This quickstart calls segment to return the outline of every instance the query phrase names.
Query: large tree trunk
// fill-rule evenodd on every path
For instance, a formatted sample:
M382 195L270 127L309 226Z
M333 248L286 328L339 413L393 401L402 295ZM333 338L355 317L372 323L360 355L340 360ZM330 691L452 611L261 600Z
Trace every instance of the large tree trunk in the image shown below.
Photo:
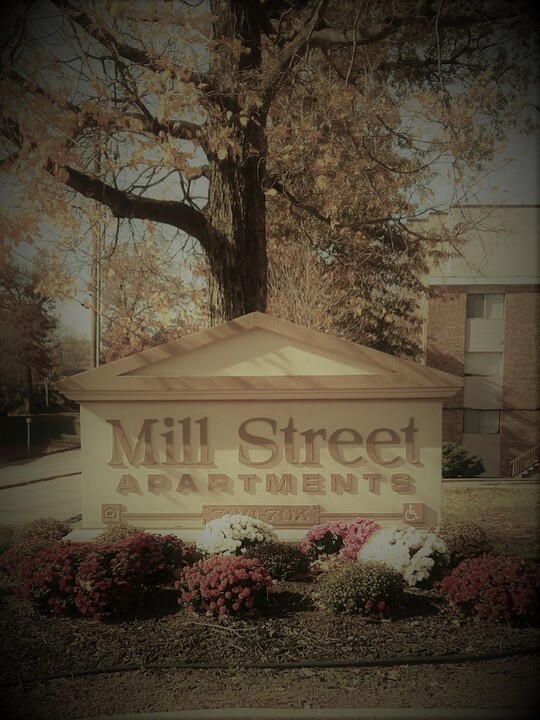
M266 310L267 292L267 270L265 208L265 199L254 158L247 158L243 163L227 162L213 163L210 182L211 189L207 210L211 225L210 284L210 297L213 322L225 321L256 310L262 311Z
M213 68L213 77L236 80L236 92L217 93L216 101L220 108L218 123L222 122L223 107L230 111L229 144L224 143L210 154L209 197L205 212L209 222L208 256L210 268L210 298L213 324L232 319L253 311L265 311L267 298L267 266L264 181L267 148L264 129L266 114L263 100L256 104L246 103L244 92L256 93L261 60L261 15L259 5L249 0L212 0L212 10L215 15L214 34L217 41L227 43L233 39L241 41L245 51L238 55L231 45L231 51L218 53L220 66ZM209 116L207 123L211 125L213 119Z

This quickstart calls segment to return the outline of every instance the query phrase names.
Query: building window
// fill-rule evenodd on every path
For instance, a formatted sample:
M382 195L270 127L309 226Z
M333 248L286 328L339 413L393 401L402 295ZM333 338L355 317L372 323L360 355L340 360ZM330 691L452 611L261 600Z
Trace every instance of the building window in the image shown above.
M503 352L465 352L464 359L464 374L467 376L481 376L502 377L503 371Z
M504 318L504 293L472 293L467 295L467 305L466 318L500 319Z
M463 420L463 432L466 434L499 434L500 430L500 410L464 409Z

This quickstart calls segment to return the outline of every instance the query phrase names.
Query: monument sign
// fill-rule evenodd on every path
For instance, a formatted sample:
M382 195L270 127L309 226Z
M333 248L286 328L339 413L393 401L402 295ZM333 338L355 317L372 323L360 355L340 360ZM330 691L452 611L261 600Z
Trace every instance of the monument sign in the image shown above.
M458 377L288 323L260 313L255 313L63 380L59 389L80 404L83 490L82 533L95 533L111 523L130 523L147 529L171 531L186 539L194 539L205 522L227 513L247 514L272 524L280 536L300 539L312 525L362 515L385 525L403 522L422 527L437 521L441 511L441 419L443 398L452 396L463 384Z

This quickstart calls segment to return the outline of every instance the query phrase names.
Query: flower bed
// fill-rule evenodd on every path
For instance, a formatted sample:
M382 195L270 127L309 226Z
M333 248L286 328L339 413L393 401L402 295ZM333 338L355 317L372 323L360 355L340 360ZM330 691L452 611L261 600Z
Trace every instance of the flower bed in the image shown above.
M26 541L11 546L0 558L0 568L22 596L42 612L54 615L78 614L97 620L121 617L139 608L150 588L168 585L171 590L176 577L180 605L213 615L242 616L267 609L273 586L273 579L286 580L292 577L306 586L305 597L312 595L323 610L382 618L391 615L399 605L401 591L395 581L396 574L411 587L434 587L435 594L452 609L481 619L537 622L540 573L538 564L515 557L483 556L464 560L439 583L432 584L449 561L445 543L436 533L411 527L380 528L375 522L358 517L353 522L328 524L312 528L302 543L302 551L295 545L276 542L272 526L244 516L228 516L213 522L199 546L205 549L205 555L172 535L164 536L124 528L113 541L104 535L96 543L76 544L52 539L57 530L50 522L32 525ZM459 524L444 531L453 538L453 553L480 552L487 546L484 535ZM308 557L317 557L320 580L309 589L314 575L305 572ZM287 610L273 604L274 613ZM43 537L34 531L43 526Z

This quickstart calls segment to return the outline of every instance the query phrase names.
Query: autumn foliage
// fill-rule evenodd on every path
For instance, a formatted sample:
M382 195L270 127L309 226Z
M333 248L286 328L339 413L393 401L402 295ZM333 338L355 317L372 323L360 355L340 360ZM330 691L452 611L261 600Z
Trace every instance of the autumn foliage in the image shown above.
M56 286L70 276L67 261L86 257L91 267L112 262L123 241L137 244L147 231L174 243L181 257L203 254L211 323L268 307L268 267L279 289L271 298L272 312L283 313L278 266L282 250L293 259L306 244L337 299L348 296L331 329L355 340L414 356L411 331L417 328L418 301L428 263L458 249L469 228L465 221L435 230L414 222L468 198L511 128L534 129L525 93L536 77L538 44L532 8L498 0L473 4L455 0L446 4L400 0L369 3L335 0L237 2L218 0L202 3L76 2L72 0L39 0L11 11L4 34L1 131L4 142L1 169L5 183L0 235L9 245L34 240L54 226L51 258L57 269L51 276ZM160 267L167 291L155 288L158 313L184 304L183 278ZM325 306L316 301L313 313L321 315Z

